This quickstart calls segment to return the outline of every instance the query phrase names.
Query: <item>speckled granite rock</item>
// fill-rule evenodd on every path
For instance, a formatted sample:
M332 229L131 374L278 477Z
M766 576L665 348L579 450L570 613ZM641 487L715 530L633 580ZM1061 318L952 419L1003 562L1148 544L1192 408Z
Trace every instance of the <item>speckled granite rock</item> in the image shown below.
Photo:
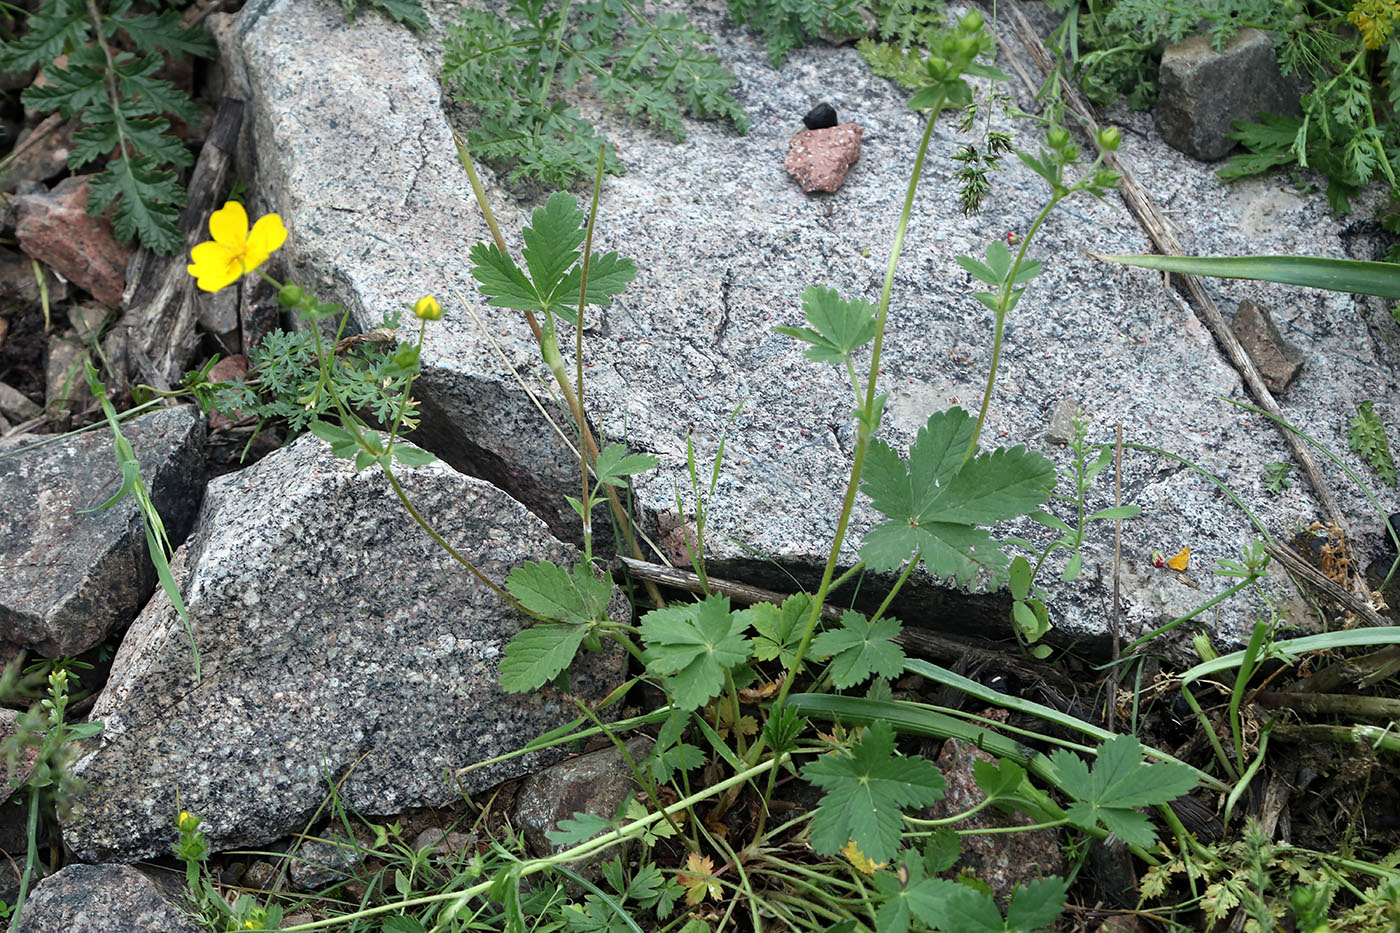
M495 684L502 648L525 621L446 554L412 521L379 471L356 472L310 434L252 468L211 481L200 522L183 552L183 589L200 655L203 681L195 682L189 638L161 592L124 638L108 683L90 715L107 726L74 767L86 784L63 823L65 842L85 860L132 860L164 851L173 841L176 807L198 813L215 848L264 843L303 826L336 780L345 806L370 815L440 804L553 760L533 755L463 775L458 788L445 776L454 769L512 750L575 714L553 690L506 696ZM484 482L462 476L441 463L399 472L408 494L441 534L494 580L529 558L569 562L574 555L521 506ZM582 697L600 697L622 677L620 651L576 666L573 688Z
M157 585L155 570L149 559L143 525L135 501L130 497L109 509L85 514L81 511L102 504L120 488L121 476L109 431L96 430L29 452L0 459L0 638L52 657L78 654L102 642L112 630L130 623ZM205 433L203 419L192 406L147 413L122 427L141 463L143 478L173 543L184 541L198 511L204 484L203 444ZM34 435L7 439L0 451L7 453L44 439Z
M1230 136L1234 120L1257 122L1261 111L1281 115L1297 115L1300 93L1295 80L1283 77L1276 57L1271 33L1248 28L1239 30L1217 53L1206 35L1192 36L1164 50L1159 74L1160 92L1155 111L1157 127L1167 144L1195 158L1209 161L1224 158L1237 144Z
M595 248L620 250L639 264L638 280L589 328L589 411L601 433L661 457L661 468L636 482L633 499L649 520L673 507L675 488L688 489L687 438L707 465L728 429L724 469L707 514L711 572L789 587L755 552L810 582L829 547L851 458L850 396L841 373L803 361L800 347L770 328L801 323L800 295L813 284L874 301L923 124L902 91L872 74L854 50L814 46L793 52L779 72L769 66L761 43L729 23L720 0L683 3L740 81L736 95L753 120L748 136L714 123L689 121L681 145L645 131L581 93L569 99L600 124L629 173L604 184ZM542 366L517 313L483 307L462 257L488 234L455 156L437 86L433 38L421 40L370 12L348 27L332 0L250 0L228 41L243 69L256 126L255 168L267 197L292 229L287 257L302 279L351 303L362 326L428 292L449 298L424 352L424 442L459 468L497 481L559 531L575 528L562 496L574 492L571 453L553 437L510 368L543 396ZM1011 318L985 437L988 443L1041 445L1047 415L1067 395L1093 415L1090 440L1107 442L1120 422L1128 442L1163 447L1222 476L1271 529L1281 533L1317 514L1303 483L1274 499L1264 493L1261 465L1289 457L1276 429L1224 401L1247 399L1241 383L1198 318L1169 299L1157 274L1099 263L1084 252L1149 252L1148 239L1119 200L1069 202L1043 225L1031 252L1047 264ZM948 113L936 128L894 288L881 386L891 394L881 435L904 446L934 410L977 403L990 362L992 323L954 257L1027 229L1048 195L1044 183L1011 158L982 214L966 218L957 211L955 151L967 140ZM1124 527L1124 632L1132 637L1194 608L1229 583L1200 570L1235 554L1254 534L1247 520L1208 481L1176 461L1134 451L1124 461L1123 497L1144 511ZM1315 364L1290 389L1285 416L1363 470L1345 448L1345 415L1357 398L1400 398L1394 327L1381 303L1261 283L1208 283L1224 308L1248 296L1275 309L1277 320ZM1338 225L1320 194L1276 210L1263 234L1230 202L1209 167L1167 149L1146 115L1125 114L1123 156L1180 230L1187 251L1203 254L1286 253L1344 256ZM835 196L813 201L780 168L798 119L819 98L865 128L860 169ZM1114 573L1110 526L1093 528L1080 582L1051 589L1051 620L1071 637L1104 635ZM985 630L1007 618L1005 601L954 598L916 574L901 618ZM1340 470L1323 465L1360 542L1373 539L1380 523ZM487 170L488 194L513 248L533 203L517 203ZM1260 605L1239 599L1205 620L1227 641L1248 632ZM1191 582L1149 566L1150 553L1186 544L1194 553ZM847 561L875 516L863 501L857 504ZM1037 138L997 117L992 122L1033 150ZM451 3L438 0L429 9L438 26L451 20ZM1007 529L1040 543L1044 530L1027 523ZM1088 506L1112 505L1112 491L1101 483ZM1280 577L1270 591L1286 604L1290 585ZM1021 106L1031 107L1027 88L1009 85ZM481 325L459 305L471 301Z
M557 829L560 821L571 818L580 812L607 819L614 819L622 802L637 789L633 773L619 751L613 746L574 757L536 773L523 781L517 793L513 824L523 830L527 843L535 855L543 857L569 848L551 843L546 834ZM636 764L646 756L651 746L650 738L639 736L627 741L628 753ZM612 857L612 853L600 853L598 858L584 860L593 864Z
M72 864L37 884L23 907L19 933L175 933L199 933L200 929L177 903L178 889L168 890L137 869L121 865L94 865Z

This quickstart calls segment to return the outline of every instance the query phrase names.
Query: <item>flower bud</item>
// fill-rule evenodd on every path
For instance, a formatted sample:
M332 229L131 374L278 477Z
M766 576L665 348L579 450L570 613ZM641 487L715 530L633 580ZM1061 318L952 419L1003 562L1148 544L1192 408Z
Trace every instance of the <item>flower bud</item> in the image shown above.
M1110 127L1102 127L1098 130L1097 137L1098 144L1100 148L1106 151L1116 151L1121 144L1122 138L1122 132L1116 127L1108 126Z
M292 308L300 305L305 297L304 291L298 286L294 284L286 284L279 290L278 297L279 303L286 308Z
M1070 134L1064 127L1057 126L1050 129L1047 134L1047 143L1053 149L1061 149L1070 143Z
M439 320L442 316L442 310L436 299L431 295L426 295L418 300L413 307L413 314L421 320L430 321Z
M957 41L957 52L959 57L968 61L972 60L978 52L980 43L975 36L965 36Z
M984 19L981 13L975 9L971 9L960 20L959 25L964 32L973 33L980 31L984 24Z

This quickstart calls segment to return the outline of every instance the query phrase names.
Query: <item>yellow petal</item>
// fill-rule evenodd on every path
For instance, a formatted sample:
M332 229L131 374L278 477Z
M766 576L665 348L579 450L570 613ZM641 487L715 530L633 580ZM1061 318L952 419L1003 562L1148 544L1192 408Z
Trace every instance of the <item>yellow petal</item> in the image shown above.
M241 250L245 246L248 235L248 223L246 211L240 203L230 200L220 209L211 214L209 223L212 240L227 247Z
M280 216L272 212L258 219L247 238L249 257L249 272L263 261L274 251L281 247L287 238L287 231Z
M190 252L191 263L187 267L187 272L197 279L197 286L204 291L215 292L234 282L243 274L242 265L238 260L236 253L225 246L214 242L206 242L196 245Z
M1188 565L1190 553L1189 546L1183 546L1179 553L1167 561L1168 565L1171 569L1178 571L1185 571Z

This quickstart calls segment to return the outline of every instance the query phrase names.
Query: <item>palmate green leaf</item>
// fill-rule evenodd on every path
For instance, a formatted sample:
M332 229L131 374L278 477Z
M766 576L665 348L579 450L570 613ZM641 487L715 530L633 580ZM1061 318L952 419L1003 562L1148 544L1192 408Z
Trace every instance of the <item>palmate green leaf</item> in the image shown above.
M796 652L805 624L811 613L811 599L806 593L798 593L787 597L780 607L771 603L756 603L735 614L752 625L758 636L754 640L754 657L761 661L770 661L776 659L786 668L790 668L796 659Z
M626 486L626 477L651 470L659 464L659 458L649 454L628 454L625 445L613 443L606 446L600 451L594 465L594 471L598 482L614 486Z
M1035 880L1026 886L1017 886L1013 891L1006 918L1006 929L1018 933L1027 933L1051 927L1062 911L1067 897L1067 882L1058 876Z
M544 623L522 630L507 645L499 669L499 681L502 688L509 692L521 693L537 690L553 680L572 662L587 631L587 626L552 623Z
M594 254L590 261L587 284L587 304L602 307L608 306L613 296L624 291L636 275L637 270L633 260L620 256L615 250L600 254ZM560 283L556 291L560 303L553 312L572 325L576 325L578 296L582 282L582 266L578 265L570 271Z
M502 253L494 243L477 243L470 251L470 258L473 264L471 274L480 283L478 287L481 292L489 297L488 305L524 311L542 311L544 307L530 281L510 257Z
M830 671L833 685L838 689L847 689L875 675L886 678L895 678L902 673L905 660L904 652L894 640L902 630L902 624L895 618L880 619L872 625L859 613L847 611L842 614L839 628L822 632L813 642L811 648L814 657L831 657Z
M1151 846L1156 834L1149 820L1132 808L1166 803L1194 789L1197 780L1191 769L1178 763L1160 763L1148 765L1143 762L1142 746L1135 737L1119 735L1107 740L1101 745L1092 771L1083 759L1066 749L1059 749L1050 758L1061 777L1060 788L1077 799L1065 810L1071 822L1084 828L1102 826L1130 845Z
M892 447L876 439L870 445L862 488L886 519L866 534L860 554L874 570L893 570L919 550L932 573L966 584L981 567L998 578L1008 562L988 533L976 525L990 524L1029 512L1048 498L1057 478L1053 464L1043 456L1019 446L986 453L964 460L976 424L964 410L956 407L931 416L911 447L907 464Z
M613 827L613 821L592 813L582 812L575 812L572 817L559 820L555 829L545 833L547 839L556 846L571 847L587 841Z
M739 614L731 612L728 598L711 595L701 602L684 605L674 605L648 612L642 619L641 634L645 646L643 657L648 673L661 677L675 707L686 710L696 709L721 692L729 669L746 661L752 653L752 643L742 635L748 625Z
M909 852L902 863L905 880L902 885L894 873L884 872L875 877L876 886L886 898L877 915L876 933L905 933L914 917L943 933L1034 933L1051 927L1063 909L1068 884L1059 877L1046 878L1013 889L1005 919L993 898L980 890L954 881L925 877L927 866Z
M850 353L873 340L876 330L876 308L868 302L858 299L848 301L841 298L835 290L814 286L807 288L802 297L804 313L812 328L774 327L775 331L813 345L803 352L807 358L819 362L841 363Z
M182 238L177 227L180 208L186 197L173 171L160 169L154 160L146 156L118 158L112 161L106 170L92 177L89 183L88 214L99 215L118 199L114 222L115 233L124 243L139 237L142 243L157 253L170 254L182 248Z
M902 823L901 813L904 808L931 805L943 797L947 783L937 769L927 760L896 755L893 729L885 722L877 722L864 729L847 756L832 752L808 763L801 772L804 779L825 791L811 824L811 844L821 854L834 855L852 840L865 856L876 862L889 862L899 849Z
M529 610L547 618L572 625L581 626L604 620L612 592L610 580L597 578L588 562L578 562L569 572L549 561L527 562L511 570L506 581L506 587L510 594Z
M583 227L585 216L573 196L560 192L553 193L544 206L536 209L532 214L530 225L525 228L522 235L525 243L523 254L530 279L538 295L546 302L552 297L567 270L578 261L585 234Z
M584 215L571 195L555 192L544 206L535 210L523 234L526 245L523 252L528 274L493 244L479 243L469 253L473 262L472 274L481 292L489 297L488 304L518 310L549 311L574 324L583 271L578 264L585 235ZM636 276L635 264L613 252L591 257L586 303L605 306Z

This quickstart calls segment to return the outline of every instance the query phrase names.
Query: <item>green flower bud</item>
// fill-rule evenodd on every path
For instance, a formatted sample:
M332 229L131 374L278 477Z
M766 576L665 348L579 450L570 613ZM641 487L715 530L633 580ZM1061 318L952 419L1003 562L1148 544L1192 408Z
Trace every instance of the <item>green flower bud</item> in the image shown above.
M980 44L976 36L965 36L957 41L957 53L960 58L967 61L971 61L976 55L979 50Z
M984 19L981 13L975 9L971 9L960 20L959 25L964 32L973 33L980 31L984 24Z
M1060 150L1067 146L1070 142L1070 134L1065 128L1057 126L1050 129L1047 134L1047 143L1053 149Z
M286 284L279 290L278 297L279 302L283 307L290 308L295 307L301 304L305 296L304 291L298 286L294 284Z
M1109 126L1100 128L1097 134L1097 139L1099 147L1106 151L1116 151L1121 144L1122 138L1121 131L1116 127Z

